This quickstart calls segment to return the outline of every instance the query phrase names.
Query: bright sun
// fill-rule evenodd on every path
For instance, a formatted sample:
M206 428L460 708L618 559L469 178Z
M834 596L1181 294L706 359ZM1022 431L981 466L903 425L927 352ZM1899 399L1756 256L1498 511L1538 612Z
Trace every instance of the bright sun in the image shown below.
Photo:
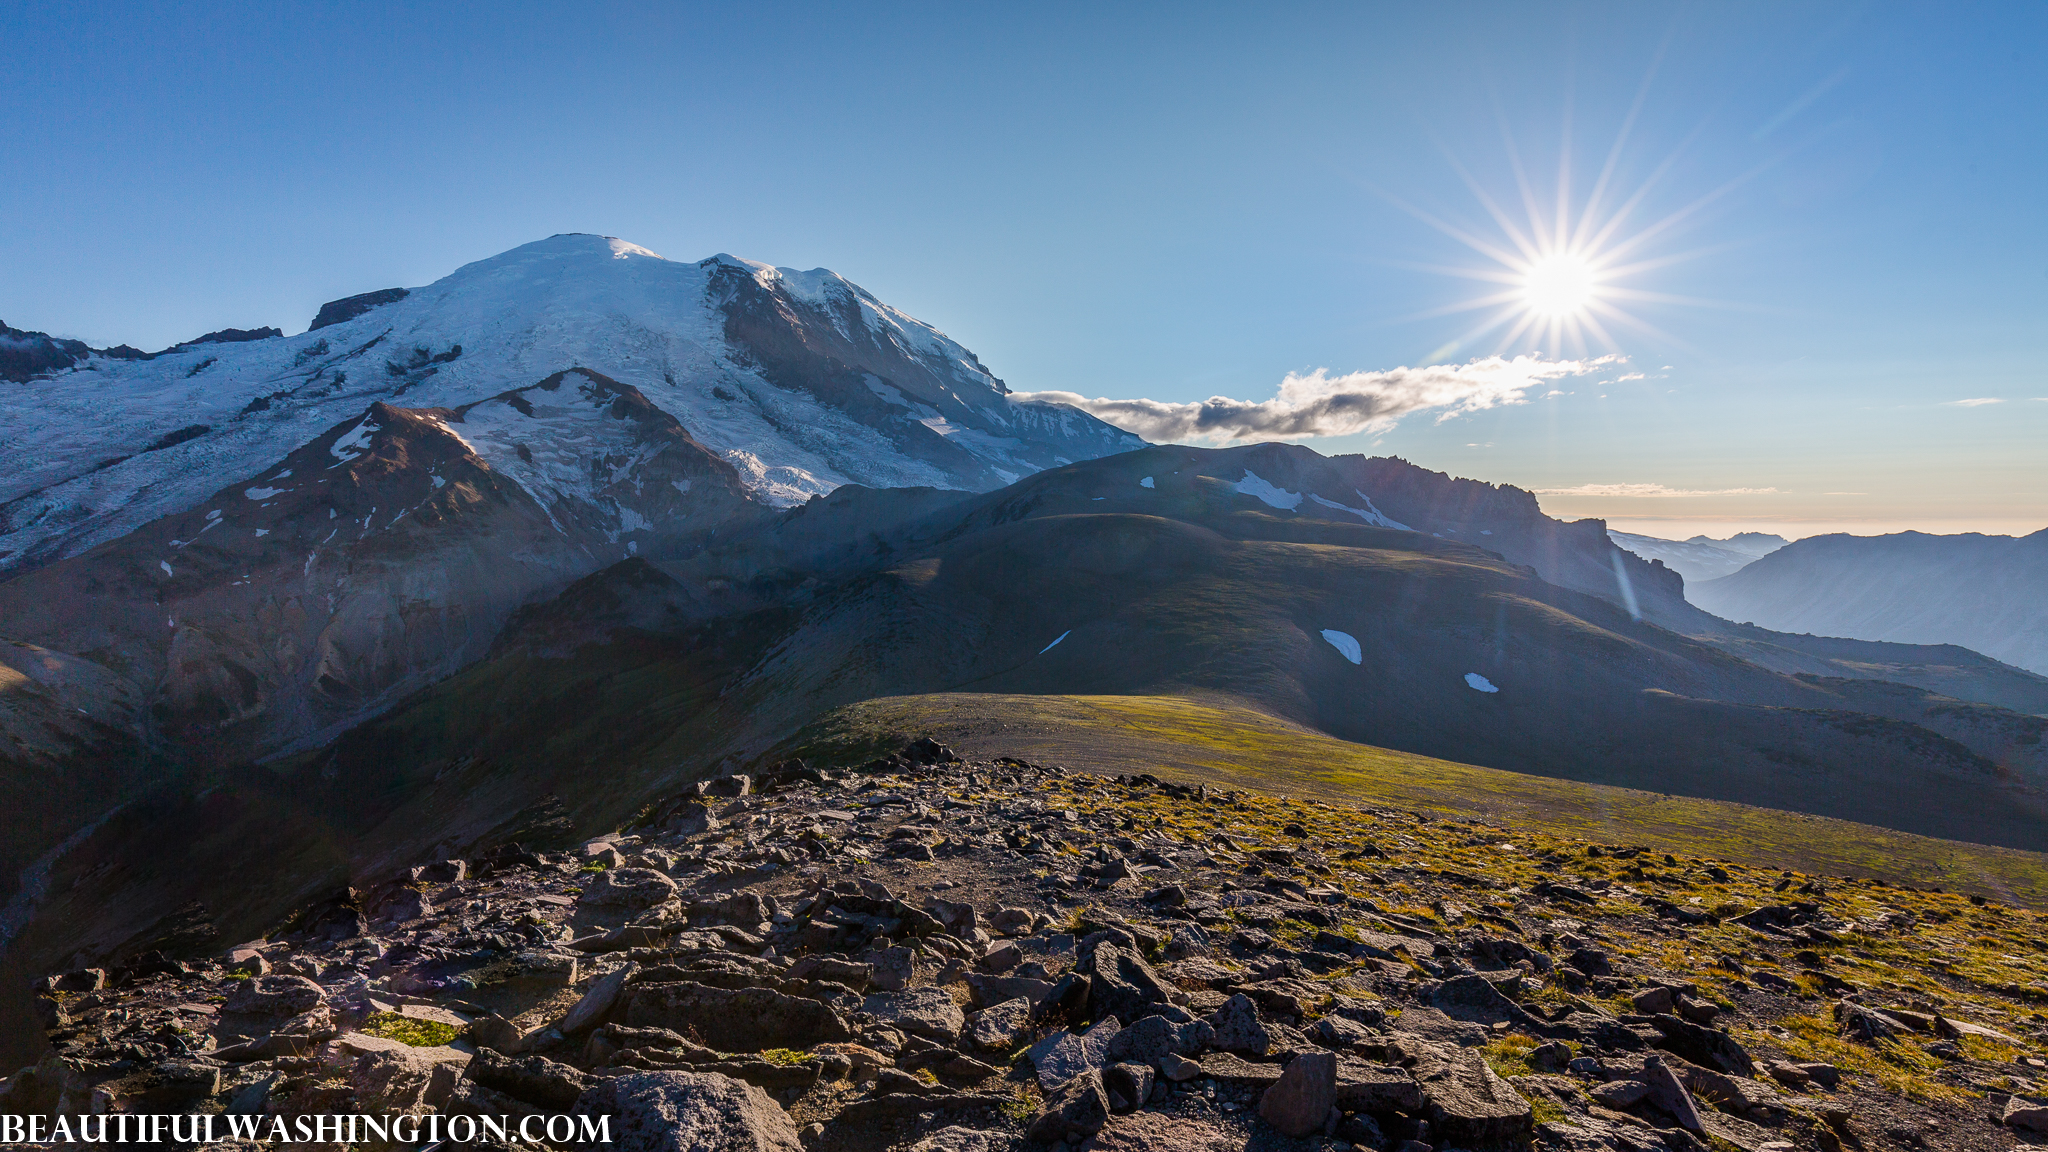
M1581 255L1571 252L1555 252L1543 256L1528 265L1522 276L1522 294L1529 312L1546 319L1557 320L1580 317L1588 311L1596 299L1598 275L1592 264Z

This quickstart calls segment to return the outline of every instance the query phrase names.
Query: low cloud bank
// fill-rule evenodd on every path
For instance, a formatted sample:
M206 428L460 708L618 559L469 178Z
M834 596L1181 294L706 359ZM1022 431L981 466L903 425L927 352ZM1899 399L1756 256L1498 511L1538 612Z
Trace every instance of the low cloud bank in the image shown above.
M1386 430L1411 413L1442 409L1439 420L1503 405L1525 403L1529 389L1561 378L1594 373L1622 359L1613 355L1581 360L1548 360L1524 355L1509 359L1497 356L1461 364L1330 375L1323 368L1307 375L1289 373L1272 400L1250 401L1218 396L1199 402L1172 403L1145 399L1088 398L1069 392L1012 393L1015 399L1066 403L1154 443L1290 440Z

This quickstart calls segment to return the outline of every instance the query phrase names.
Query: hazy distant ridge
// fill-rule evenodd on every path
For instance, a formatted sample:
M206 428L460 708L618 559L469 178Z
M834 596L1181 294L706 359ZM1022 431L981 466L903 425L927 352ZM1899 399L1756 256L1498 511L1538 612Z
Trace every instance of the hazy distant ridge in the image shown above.
M1803 539L1766 556L1724 578L1688 584L1688 599L1695 605L1732 620L1749 621L1773 630L1902 642L1960 644L2037 673L2048 674L2048 529L2020 538L1974 534L1939 536L1913 532L1873 537L1830 535Z

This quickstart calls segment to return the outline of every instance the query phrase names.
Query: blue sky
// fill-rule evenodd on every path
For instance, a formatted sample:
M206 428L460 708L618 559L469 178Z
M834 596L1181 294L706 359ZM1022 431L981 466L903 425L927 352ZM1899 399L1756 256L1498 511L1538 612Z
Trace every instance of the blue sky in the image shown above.
M1543 336L1468 335L1477 313L1426 315L1493 288L1434 269L1492 265L1439 224L1500 240L1482 195L1522 218L1517 159L1547 219L1562 158L1579 208L1616 144L1608 204L1642 193L1616 238L1679 216L1631 255L1659 262L1617 286L1684 300L1612 300L1640 321L1583 350L1628 358L1449 419L1425 409L1377 431L1303 440L1322 451L1396 453L1433 468L1542 490L1545 509L1666 536L1747 528L2028 532L2048 525L2048 200L2048 9L2037 5L1651 4L1367 6L561 5L0 5L11 68L0 74L11 139L0 181L0 317L14 326L155 348L220 326L304 328L321 301L382 286L424 284L467 262L561 230L616 234L681 260L723 251L797 267L829 266L968 344L1015 389L1158 401L1269 400L1289 372L1372 373L1506 353L1575 354Z

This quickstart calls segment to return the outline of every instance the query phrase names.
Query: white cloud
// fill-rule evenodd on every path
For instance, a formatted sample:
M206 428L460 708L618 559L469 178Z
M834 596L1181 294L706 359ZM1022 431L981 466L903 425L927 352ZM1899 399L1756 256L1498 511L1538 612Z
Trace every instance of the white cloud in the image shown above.
M1146 399L1089 399L1070 392L1012 393L1015 399L1066 403L1155 443L1197 440L1216 442L1277 440L1333 436L1390 429L1403 415L1440 408L1439 421L1502 405L1525 403L1527 390L1553 380L1593 372L1623 359L1611 355L1587 360L1546 360L1522 355L1510 360L1496 356L1461 364L1330 375L1325 370L1285 376L1274 399L1254 402L1217 396L1201 402L1170 403Z
M1716 490L1695 490L1675 489L1656 483L1623 483L1619 484L1587 484L1566 488L1534 489L1538 495L1556 495L1655 498L1690 497L1730 495L1768 494L1778 491L1774 487L1756 488L1735 488Z
M1976 407L1997 404L2005 402L2002 398L1969 398L1950 402L1947 402L1947 406Z

